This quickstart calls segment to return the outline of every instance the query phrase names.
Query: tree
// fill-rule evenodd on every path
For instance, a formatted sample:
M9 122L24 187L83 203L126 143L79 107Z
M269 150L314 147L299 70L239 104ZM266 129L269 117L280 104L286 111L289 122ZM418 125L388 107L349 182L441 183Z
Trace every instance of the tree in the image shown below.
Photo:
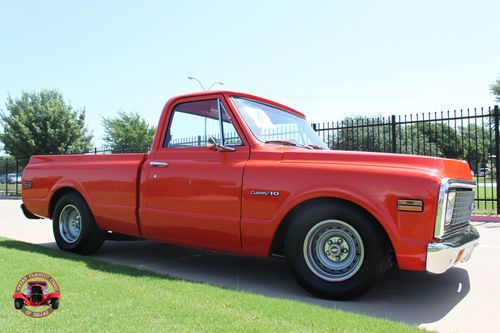
M132 112L128 113L121 111L116 118L103 118L103 125L105 129L105 134L104 139L114 150L121 149L125 149L129 150L132 148L138 150L143 150L151 145L155 131L155 127L150 125L137 113Z
M422 136L417 136L415 142L424 148L417 154L424 155L437 156L449 158L459 159L463 158L464 153L463 146L461 143L461 136L459 127L456 129L442 122L440 123L435 122L429 123L418 123L412 126Z
M6 155L0 155L0 175L3 174L11 172L15 172L16 161L14 157Z
M465 154L464 159L468 161L472 170L477 170L486 166L493 161L492 155L495 155L494 148L494 139L492 129L488 126L475 124L471 124L463 129L464 135L464 146Z
M500 102L500 77L498 78L497 78L496 82L491 85L490 87L491 91L495 96L497 102Z
M371 118L363 116L348 116L336 125L340 129L328 137L328 144L331 149L384 152L391 152L391 129L390 125L385 118L379 117L375 118Z
M416 124L404 124L397 126L399 127L396 131L396 145L397 147L396 152L400 153L416 155L435 156L442 156L442 152L439 148L436 142L436 136L431 134L435 131L426 132L418 123Z
M85 109L74 110L72 106L64 101L62 94L55 90L42 89L38 92L22 92L21 97L16 99L9 96L6 103L7 113L0 112L0 120L4 130L0 135L0 139L4 144L5 152L19 159L26 158L36 154L60 154L75 151L87 151L90 147L92 137L85 125Z

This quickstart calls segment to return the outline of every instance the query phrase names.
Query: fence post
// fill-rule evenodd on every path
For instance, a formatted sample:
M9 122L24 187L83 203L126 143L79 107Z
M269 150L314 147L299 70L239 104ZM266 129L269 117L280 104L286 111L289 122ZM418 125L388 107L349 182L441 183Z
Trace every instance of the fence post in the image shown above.
M497 214L500 214L500 178L498 173L500 166L500 138L499 127L500 123L499 114L499 109L498 105L494 105L494 123L495 129L494 127L495 139L495 165L496 187L496 196Z
M7 177L8 171L8 159L6 159L5 162L5 194L7 197L8 193L8 175Z
M16 176L15 180L16 188L16 196L20 195L19 194L18 187L19 169L19 160L16 159Z
M392 147L392 153L397 153L396 138L396 117L397 116L393 115L391 117L391 123Z

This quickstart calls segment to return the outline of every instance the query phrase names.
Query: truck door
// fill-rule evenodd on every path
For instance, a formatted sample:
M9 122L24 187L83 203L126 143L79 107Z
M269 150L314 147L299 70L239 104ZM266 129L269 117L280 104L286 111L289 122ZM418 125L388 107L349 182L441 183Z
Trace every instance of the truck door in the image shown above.
M142 199L140 211L141 231L145 238L167 241L180 244L228 250L241 248L240 232L242 176L245 164L249 157L250 150L237 125L232 122L231 111L223 99L222 95L206 95L196 98L190 98L175 104L172 108L164 136L163 143L150 157L147 178L141 185Z

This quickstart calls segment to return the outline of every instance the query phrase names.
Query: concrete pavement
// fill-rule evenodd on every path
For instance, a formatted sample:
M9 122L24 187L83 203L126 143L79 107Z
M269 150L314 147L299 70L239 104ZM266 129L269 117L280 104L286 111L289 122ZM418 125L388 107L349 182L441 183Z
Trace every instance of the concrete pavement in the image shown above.
M500 321L497 316L500 305L500 285L497 280L500 274L500 223L476 223L481 235L481 241L469 262L461 264L442 275L433 275L422 272L409 272L393 270L369 293L353 301L342 302L321 300L310 295L300 288L291 275L285 262L281 260L235 256L147 241L129 242L107 242L94 257L109 262L126 265L156 272L160 274L232 288L272 297L287 298L318 305L327 308L335 308L400 321L441 332L498 332L500 328ZM0 236L41 245L52 248L57 248L53 239L50 220L26 220L19 209L20 200L0 200Z

